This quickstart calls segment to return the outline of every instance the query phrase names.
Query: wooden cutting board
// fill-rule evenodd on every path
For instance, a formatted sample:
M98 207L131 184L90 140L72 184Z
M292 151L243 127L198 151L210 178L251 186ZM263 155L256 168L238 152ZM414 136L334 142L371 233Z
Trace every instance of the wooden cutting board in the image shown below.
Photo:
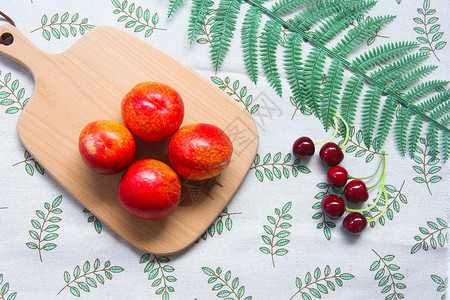
M89 32L64 53L52 55L39 51L15 26L3 25L0 29L0 37L6 38L10 33L14 39L11 45L0 44L0 52L29 68L34 76L36 84L34 93L18 120L18 134L24 145L38 162L69 192L104 223L132 244L144 251L159 255L175 253L186 248L198 239L214 221L233 196L248 172L256 152L258 141L257 129L252 118L237 102L210 82L179 62L146 43L120 30L109 27L98 27ZM185 116L183 125L196 122L213 123L227 132L234 145L232 161L227 169L216 178L202 182L190 182L182 179L182 200L176 212L167 218L159 220L144 220L133 216L122 209L118 200L117 187L121 174L108 176L95 174L84 165L78 151L78 136L83 127L91 121L106 119L121 121L120 106L122 98L135 84L147 81L158 81L174 87L181 95L185 104ZM167 140L159 143L138 142L137 159L154 158L167 162Z

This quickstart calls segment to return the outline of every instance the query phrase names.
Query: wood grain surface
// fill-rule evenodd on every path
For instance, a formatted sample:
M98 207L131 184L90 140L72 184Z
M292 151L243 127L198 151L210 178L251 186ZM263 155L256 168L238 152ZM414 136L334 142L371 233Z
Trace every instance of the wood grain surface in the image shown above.
M257 129L253 120L245 110L233 99L210 82L179 62L146 43L120 30L109 27L98 27L89 32L64 53L52 55L40 51L16 28L10 25L2 25L0 29L0 34L11 33L15 39L11 45L0 45L0 53L22 64L32 72L36 85L34 93L18 120L18 134L24 145L38 162L69 192L104 223L132 244L144 251L159 255L170 254L183 250L197 240L207 229L231 199L247 174L257 150L258 140ZM180 93L185 104L185 116L183 125L196 122L215 124L229 134L234 146L232 161L227 169L217 178L203 182L190 182L182 179L183 187L182 201L176 212L167 218L159 220L143 220L129 214L118 204L117 185L122 174L106 176L95 174L84 165L78 151L78 137L81 130L88 122L105 119L121 121L120 106L122 98L135 84L147 81L158 81L172 86ZM167 140L157 143L149 143L137 140L138 148L136 158L155 158L167 163Z

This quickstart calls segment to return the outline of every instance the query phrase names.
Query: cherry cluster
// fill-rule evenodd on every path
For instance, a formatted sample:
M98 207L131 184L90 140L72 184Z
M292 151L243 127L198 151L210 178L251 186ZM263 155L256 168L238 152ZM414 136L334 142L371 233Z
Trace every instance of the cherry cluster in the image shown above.
M380 199L381 193L385 194L384 183L385 171L383 170L383 174L375 185L368 188L362 179L369 179L376 175L383 161L383 168L384 168L384 153L376 172L372 175L364 178L357 178L350 176L345 168L339 165L345 157L339 145L333 142L327 142L321 147L319 155L322 161L327 165L331 167L327 173L327 178L330 185L337 188L344 188L344 194L345 198L349 203L356 204L360 204L366 202L369 197L369 190L381 182L379 194L373 205L365 209L353 209L346 207L343 197L333 194L329 194L323 198L321 204L323 212L331 218L338 218L344 215L347 210L350 213L343 219L343 227L347 232L355 234L359 233L364 230L367 226L368 221L362 213L374 207ZM315 152L315 145L309 137L300 137L294 142L292 151L295 156L299 157L312 156ZM373 221L374 219L368 220Z

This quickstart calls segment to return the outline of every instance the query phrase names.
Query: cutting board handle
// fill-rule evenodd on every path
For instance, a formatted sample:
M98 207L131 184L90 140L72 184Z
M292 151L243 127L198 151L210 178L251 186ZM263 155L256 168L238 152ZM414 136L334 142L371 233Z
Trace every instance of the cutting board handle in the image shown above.
M18 62L23 65L27 68L34 73L43 68L43 64L47 61L46 57L49 55L36 48L16 27L9 24L4 25L0 26L0 53Z

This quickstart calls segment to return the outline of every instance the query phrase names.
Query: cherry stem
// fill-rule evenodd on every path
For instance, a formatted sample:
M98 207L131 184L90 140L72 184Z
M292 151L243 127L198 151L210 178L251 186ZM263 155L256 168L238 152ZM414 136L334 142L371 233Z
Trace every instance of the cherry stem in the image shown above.
M378 166L376 170L372 175L365 177L354 177L350 175L349 176L350 179L354 179L363 180L369 179L375 176L378 172L380 168L382 163L385 164L385 153L383 150Z
M314 143L315 146L321 144L328 142L335 138L338 132L338 119L342 121L343 122L346 129L345 138L343 142L340 146L341 150L347 143L349 138L349 128L348 124L339 114L335 113L333 118L335 131L333 135L328 139L324 141L320 142Z
M382 159L381 159L383 162L383 168L381 177L379 178L375 184L367 188L367 190L369 190L373 188L379 184L380 182L384 183L384 180L386 172L385 169L386 169L385 154L383 150L382 155Z
M335 138L338 132L337 120L336 117L333 118L334 122L335 131L334 133L330 138L324 141L318 142L313 144L316 145L314 146L321 144L331 141L334 137Z
M382 184L382 190L381 192L383 193L385 202L384 205L383 210L375 217L368 220L366 221L369 223L377 221L380 218L384 215L387 209L388 205L388 198L386 190L384 184Z
M362 212L371 210L371 209L377 205L381 197L381 194L384 193L386 202L387 202L386 192L384 182L386 174L384 172L381 178L381 182L379 192L376 199L374 201L369 207L362 209L356 209L346 208L347 211L354 212Z

